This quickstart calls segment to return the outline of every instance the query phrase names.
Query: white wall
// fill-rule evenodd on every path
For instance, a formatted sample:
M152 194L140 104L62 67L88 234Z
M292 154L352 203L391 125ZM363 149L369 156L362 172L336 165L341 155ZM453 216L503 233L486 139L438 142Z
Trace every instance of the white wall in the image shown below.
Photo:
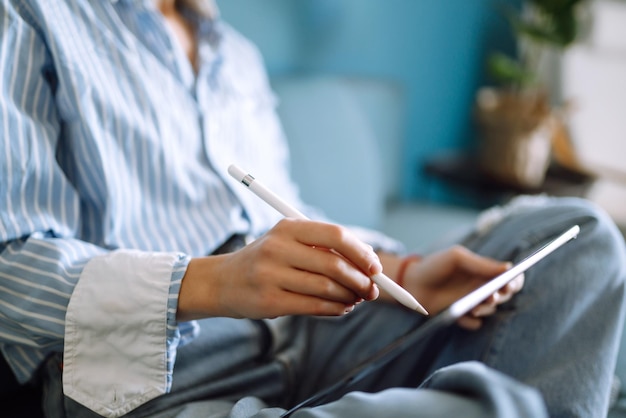
M564 99L573 102L569 122L573 143L580 161L586 166L600 175L600 179L590 192L589 198L599 203L609 211L617 221L626 225L626 1L610 0L594 0L592 4L592 22L590 33L583 43L572 48L564 54L561 67L561 94Z

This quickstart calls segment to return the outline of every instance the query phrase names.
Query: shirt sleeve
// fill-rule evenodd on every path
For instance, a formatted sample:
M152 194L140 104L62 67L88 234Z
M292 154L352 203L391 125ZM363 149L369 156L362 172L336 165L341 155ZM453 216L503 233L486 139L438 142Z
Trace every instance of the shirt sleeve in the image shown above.
M67 363L64 370L65 391L87 405L114 400L109 406L112 410L99 410L103 414L112 416L169 390L176 350L188 331L194 329L191 324L177 324L175 316L180 282L190 259L185 254L147 252L124 250L111 251L78 238L85 235L81 209L82 199L73 186L72 179L82 174L59 164L59 160L68 161L68 155L62 154L63 128L58 111L58 100L64 100L55 96L56 83L50 55L40 29L26 11L27 3L3 1L0 6L0 345L2 352L20 383L28 381L45 358L52 353L64 351ZM136 376L126 384L118 385L122 375L126 381L131 373ZM106 392L99 389L110 383Z
M175 355L181 336L179 328L176 324L176 304L180 283L189 259L180 253L155 253L127 250L120 250L93 258L87 263L75 288L67 310L65 325L65 342L63 380L64 394L104 416L120 416L150 400L169 391Z

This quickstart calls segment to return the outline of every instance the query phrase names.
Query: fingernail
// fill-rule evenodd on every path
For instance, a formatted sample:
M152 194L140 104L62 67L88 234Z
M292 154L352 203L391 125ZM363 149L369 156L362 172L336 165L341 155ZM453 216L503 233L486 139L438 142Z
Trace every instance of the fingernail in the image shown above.
M373 283L372 287L375 289L374 291L376 295L376 299L379 296L380 290L377 284Z
M353 311L354 309L354 305L350 306L347 306L345 310L344 309L344 314L347 314Z
M380 260L376 259L370 265L369 270L369 274L372 275L379 273L382 271L382 265L380 262Z

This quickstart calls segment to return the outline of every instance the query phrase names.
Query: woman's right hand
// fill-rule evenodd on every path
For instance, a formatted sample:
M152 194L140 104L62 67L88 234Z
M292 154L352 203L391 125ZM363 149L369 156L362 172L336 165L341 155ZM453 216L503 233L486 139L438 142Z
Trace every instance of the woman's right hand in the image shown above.
M235 253L192 259L181 284L177 316L180 321L215 316L224 316L240 318L270 318L285 315L342 315L352 310L355 304L363 300L372 300L378 298L378 290L368 277L383 270L378 257L370 246L360 241L347 229L337 225L305 220L283 219L267 233Z

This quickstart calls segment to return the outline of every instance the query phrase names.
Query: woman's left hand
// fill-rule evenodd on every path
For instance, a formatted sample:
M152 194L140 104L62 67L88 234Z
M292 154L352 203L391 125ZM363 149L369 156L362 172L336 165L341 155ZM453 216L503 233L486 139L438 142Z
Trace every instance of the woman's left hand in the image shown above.
M420 301L431 314L436 314L463 296L511 267L511 263L503 262L481 256L461 246L454 246L448 249L425 257L421 260L408 266L404 280L404 287ZM524 284L524 278L522 274L497 291L468 313L457 321L459 326L471 330L475 330L481 327L484 317L491 315L496 311L498 305L505 303L521 290Z

